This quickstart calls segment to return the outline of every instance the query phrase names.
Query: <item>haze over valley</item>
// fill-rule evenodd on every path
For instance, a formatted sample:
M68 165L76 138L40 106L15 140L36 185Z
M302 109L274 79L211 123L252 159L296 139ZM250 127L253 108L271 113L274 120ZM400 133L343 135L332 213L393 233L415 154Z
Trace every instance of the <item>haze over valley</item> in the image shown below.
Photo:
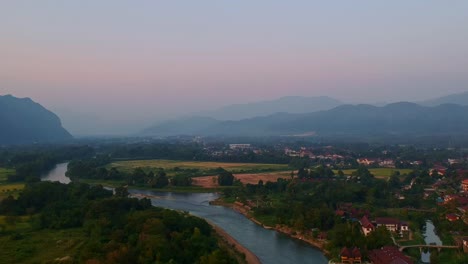
M367 0L354 1L266 0L159 1L83 0L77 1L25 0L0 2L0 263L169 264L439 264L468 264L468 0L383 1Z

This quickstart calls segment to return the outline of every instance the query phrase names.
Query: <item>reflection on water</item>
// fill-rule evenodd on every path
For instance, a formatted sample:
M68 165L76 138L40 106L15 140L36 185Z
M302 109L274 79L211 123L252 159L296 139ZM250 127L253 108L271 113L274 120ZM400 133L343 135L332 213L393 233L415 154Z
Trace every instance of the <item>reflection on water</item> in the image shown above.
M209 201L216 199L218 195L214 193L182 193L156 192L141 190L128 190L133 195L141 195L145 196L150 195L151 199L153 205L171 209L186 211L197 216L208 220L223 229L240 243L257 255L261 262L267 264L272 263L312 263L316 264L327 263L327 260L321 252L300 241L295 240L271 230L267 230L255 224L240 214L228 208L220 206L213 206L209 205ZM58 181L64 183L69 183L70 179L65 176L67 168L67 163L61 163L41 179L44 181Z
M271 230L267 230L255 224L240 214L228 208L220 206L213 206L209 205L209 201L216 199L219 195L212 193L173 193L157 192L137 190L129 190L133 194L151 195L152 205L179 210L186 211L192 214L206 219L220 227L251 251L258 256L262 263L327 263L327 260L321 252L300 241L295 240Z
M68 163L60 163L62 164L57 164L56 167L49 172L44 176L40 179L43 181L56 181L67 184L71 182L71 180L67 177L65 175L67 168Z
M424 234L423 234L425 238L424 239L426 244L431 244L442 245L442 242L435 232L435 227L432 222L433 221L428 220L427 222L426 220L426 225ZM421 256L421 261L425 263L430 263L430 252L428 249L427 252L422 251Z

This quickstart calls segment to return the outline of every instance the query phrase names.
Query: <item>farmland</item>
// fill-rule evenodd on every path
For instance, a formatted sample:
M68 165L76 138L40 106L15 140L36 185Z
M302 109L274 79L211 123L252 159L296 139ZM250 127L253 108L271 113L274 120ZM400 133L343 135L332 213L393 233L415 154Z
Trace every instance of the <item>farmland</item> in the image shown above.
M1 168L0 169L0 183L2 183L6 181L8 176L9 175L14 174L15 171L11 169Z
M369 168L370 173L372 173L375 177L380 178L386 178L391 176L395 171L399 171L401 175L409 173L413 170L409 169L404 169L386 168ZM342 170L345 175L351 175L357 169L350 169L346 170ZM333 171L336 173L339 171Z
M11 195L15 196L16 197L22 189L23 189L24 185L23 183L11 183L7 182L7 179L8 175L11 175L15 173L15 171L11 169L1 168L0 169L0 200Z
M168 176L172 176L180 172L186 173L195 176L206 176L215 174L216 169L221 167L233 173L260 173L278 171L284 171L289 169L288 165L284 164L273 164L251 163L238 163L216 162L181 161L171 160L133 160L129 161L120 161L111 163L106 167L110 168L114 167L122 171L131 172L137 168L141 168L147 171L155 170L162 168L167 172Z
M265 183L269 181L272 182L276 182L280 178L286 179L290 179L290 171L277 171L279 172L261 173L254 173L234 174L235 178L244 184L257 184L261 179ZM216 180L216 176L205 176L201 177L193 178L193 185L197 186L201 186L207 188L214 188L219 187Z

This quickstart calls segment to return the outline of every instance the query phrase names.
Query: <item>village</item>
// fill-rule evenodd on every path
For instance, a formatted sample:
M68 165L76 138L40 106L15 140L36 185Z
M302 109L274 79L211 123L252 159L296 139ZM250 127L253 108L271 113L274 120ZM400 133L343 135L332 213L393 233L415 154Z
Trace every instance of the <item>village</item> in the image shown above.
M397 215L404 215L400 218L393 216L381 208L365 206L361 203L342 201L337 203L334 214L344 222L357 225L362 236L367 237L380 230L385 229L389 235L390 243L379 248L368 250L355 245L341 247L337 258L332 258L329 263L372 263L376 264L395 263L417 263L415 255L425 255L428 263L430 254L435 255L445 252L468 254L468 182L467 157L448 158L443 160L431 159L429 154L424 159L395 157L385 150L372 157L364 157L351 151L338 150L332 147L317 148L297 147L286 147L282 150L284 155L308 164L301 182L306 183L334 182L339 181L360 183L360 179L355 173L357 167L364 167L374 174L375 178L389 183L397 178L396 188L392 188L391 195L394 201L392 210L398 210ZM268 210L264 202L269 200L265 194L262 201L248 199L236 202L236 207L246 215L250 215L253 221L267 228L272 228L307 242L325 250L331 232L318 228L301 231L283 224L269 226L261 222L262 216L257 212ZM434 227L434 236L440 237L439 242L426 242L423 232L429 225ZM329 168L335 173L332 177L318 176L314 172L318 166ZM413 219L417 216L423 218L424 228L419 227ZM230 149L234 151L244 151L255 148L243 145L242 149ZM256 149L259 154L265 150Z

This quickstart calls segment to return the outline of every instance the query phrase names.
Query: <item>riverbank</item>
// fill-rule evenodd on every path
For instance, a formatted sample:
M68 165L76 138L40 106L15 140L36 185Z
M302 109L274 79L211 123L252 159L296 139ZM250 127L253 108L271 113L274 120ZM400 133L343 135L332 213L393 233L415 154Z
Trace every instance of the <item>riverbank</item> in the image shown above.
M207 220L206 220L212 227L225 243L230 246L236 251L242 255L245 256L245 261L249 264L261 264L261 263L258 257L248 249L242 245L225 231L221 228Z
M313 238L303 234L297 232L286 226L278 225L274 227L265 225L260 221L251 215L250 210L240 203L236 202L237 203L229 203L223 202L220 197L219 199L210 202L211 205L217 205L221 206L228 207L241 214L251 221L260 226L266 229L270 230L274 230L287 236L304 242L315 248L319 250L327 256L331 253L325 249L325 241L319 241Z

